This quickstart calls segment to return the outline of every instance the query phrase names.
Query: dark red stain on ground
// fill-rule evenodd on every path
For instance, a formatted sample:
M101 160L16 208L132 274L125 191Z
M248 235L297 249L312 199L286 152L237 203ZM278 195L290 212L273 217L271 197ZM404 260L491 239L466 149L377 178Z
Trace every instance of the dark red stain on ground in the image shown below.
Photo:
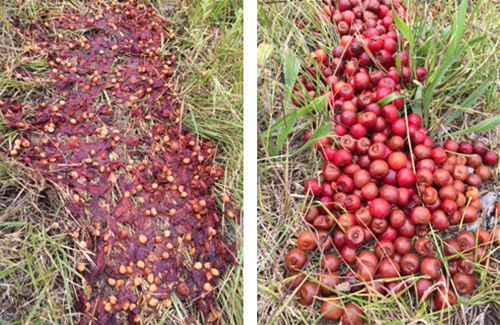
M88 292L81 290L78 294L78 310L85 313L81 323L109 324L140 321L145 310L159 315L162 309L169 306L173 292L183 301L190 301L210 321L219 322L213 289L229 264L234 264L234 247L222 232L221 217L238 217L230 201L224 200L224 212L219 211L209 190L215 180L223 175L223 168L211 165L215 151L210 142L199 139L179 128L179 110L175 102L172 77L177 59L168 49L173 34L165 31L167 23L150 9L132 1L118 5L98 6L84 13L70 11L64 16L33 24L24 33L36 40L39 51L48 53L49 77L54 80L54 98L39 105L35 112L4 99L2 110L10 127L18 129L20 137L7 154L29 165L55 184L67 187L72 194L67 207L71 214L86 221L87 229L82 232L82 245L93 253L93 264L87 263L83 272ZM17 70L22 76L33 77L27 70Z

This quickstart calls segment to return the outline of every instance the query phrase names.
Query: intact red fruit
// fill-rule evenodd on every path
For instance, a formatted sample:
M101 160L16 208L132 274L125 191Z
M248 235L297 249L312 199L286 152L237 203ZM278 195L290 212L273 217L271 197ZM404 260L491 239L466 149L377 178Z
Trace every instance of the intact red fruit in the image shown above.
M433 243L430 239L426 238L419 238L414 244L414 248L418 255L419 255L423 257L430 257L434 256L434 247Z
M499 155L496 153L492 151L489 151L485 153L483 157L483 160L486 166L487 165L492 166L498 164L499 159Z
M413 153L418 160L420 160L428 158L431 156L431 149L423 144L417 144L413 149Z
M314 53L313 52L313 57L317 62L321 63L325 63L327 60L327 55L325 51L321 49L316 49Z
M297 293L299 303L305 306L309 306L313 304L315 301L319 288L318 284L308 281L306 281L300 288L298 292Z
M433 148L430 154L430 157L437 163L435 164L440 164L446 161L447 156L445 150L439 147L435 147L437 148Z
M483 181L489 179L491 175L491 169L485 166L480 166L476 168L475 173L476 174L480 176Z
M380 259L383 258L389 258L394 256L396 250L395 245L391 242L386 240L382 240L376 244L375 249L376 256Z
M346 83L345 83L340 87L339 92L340 96L345 100L349 100L353 98L354 93L354 89L350 84Z
M437 186L441 187L450 183L451 179L451 176L449 172L443 169L436 169L433 174L433 178L434 182Z
M327 163L323 165L322 174L324 181L330 182L334 181L339 177L341 173L338 167L332 163Z
M421 185L430 186L432 185L434 180L433 177L433 173L430 169L426 168L420 168L417 172L416 176L416 180L417 184Z
M389 104L382 107L382 113L384 117L385 117L387 122L391 123L395 121L398 117L398 110L396 106Z
M326 273L321 276L320 281L320 283L324 285L319 287L320 293L324 296L330 296L334 294L335 287L341 282L341 279L338 273L334 272L332 273Z
M400 255L404 255L412 251L412 244L410 240L408 238L404 237L399 237L395 239L394 244L396 252Z
M431 214L428 208L423 207L419 206L412 209L410 213L410 220L415 224L426 224L430 222L431 218Z
M376 123L377 115L373 112L369 112L365 111L365 112L359 114L357 118L358 119L358 123L362 125L366 128L369 129L373 127Z
M384 278L395 278L399 277L399 274L401 270L399 263L394 260L390 258L386 258L381 261L379 265L379 269L378 270L380 275Z
M420 264L419 270L422 275L427 276L431 279L434 280L438 279L442 274L441 263L437 258L428 257L423 260Z
M346 165L352 161L352 157L351 152L345 149L339 149L335 154L333 158L333 162L336 166L341 167L345 166Z
M316 179L311 179L305 182L304 189L307 193L311 193L316 196L318 196L322 194L323 188L321 183Z
M316 240L317 240L315 235L311 231L305 230L300 233L297 240L297 246L305 252L314 250L315 249L317 245Z
M403 211L401 210L395 210L390 213L390 222L391 226L395 228L399 228L403 226L405 222L406 218L406 217Z
M369 211L369 207L365 207L360 209L355 212L355 217L358 224L368 226L371 222L373 218L372 217Z
M353 302L349 302L345 307L345 311L344 314L341 319L343 325L360 325L364 323L364 314L362 310L358 307L358 305Z
M453 152L457 152L459 147L458 143L451 139L447 139L449 140L446 140L443 146L444 149Z
M449 308L455 304L457 303L457 298L454 292L449 288L438 287L434 296L433 305L434 310L440 310Z
M377 266L378 262L378 258L373 252L369 251L362 251L357 255L356 264L356 268L359 268L360 264L370 264L374 266Z
M289 251L285 258L285 266L291 271L298 271L302 269L306 263L307 261L307 257L306 253L302 250L298 248L296 248Z
M354 139L358 139L362 138L366 135L367 131L367 130L363 125L359 124L355 124L351 127L350 132L350 133Z
M478 214L477 210L472 207L468 207L464 206L465 207L460 208L458 212L459 212L460 216L463 216L463 221L466 223L474 222L478 218Z
M476 241L475 237L473 233L466 231L464 231L460 233L455 238L458 243L460 247L461 252L470 252L476 245Z
M333 245L339 250L341 250L345 245L345 236L344 232L340 231L341 230L336 230L333 234Z
M323 301L321 306L321 310L322 318L327 319L334 319L336 320L340 318L344 313L344 308L342 302L340 298L335 296L336 297L331 297Z
M409 187L414 185L416 180L416 176L413 172L413 171L407 168L401 168L397 173L397 181L399 186L404 187Z
M336 182L337 184L337 188L340 192L347 193L351 193L354 188L354 183L352 179L348 176L345 174L343 174L339 176Z
M474 262L474 256L472 255L468 255L463 258L459 258L457 265L457 271L463 273L470 275L474 274L474 265L471 263Z
M476 280L474 276L466 274L460 273L456 273L453 277L453 283L458 293L461 295L469 294L474 288L476 285Z
M369 263L365 263L359 262L359 264L357 259L356 264L356 275L359 280L365 282L371 281L375 278L376 270L376 266L373 265Z
M326 254L322 259L321 263L321 267L323 270L327 270L329 272L337 272L340 268L340 261L337 256L336 256L332 254Z
M455 201L457 198L457 192L454 187L453 185L445 185L439 189L439 197L443 200L450 200Z
M365 73L357 73L354 77L354 84L356 89L359 90L363 90L369 87L370 81L369 75Z
M398 234L405 237L410 238L414 236L416 232L416 228L414 224L408 219L410 218L406 218L405 221L404 225L402 227L398 228Z
M382 240L394 241L398 234L397 230L394 228L389 226L383 233L379 235L379 239ZM384 218L383 220L386 222L387 224L387 222ZM377 219L377 220L381 220L383 219Z
M420 127L422 119L421 118L419 115L413 113L408 115L408 123L417 127Z
M344 202L345 206L348 211L354 211L358 210L361 204L360 197L356 195L351 195L347 196Z
M356 171L353 176L353 179L355 187L360 189L365 185L369 183L371 179L370 173L367 170L361 169L357 171Z
M356 249L348 246L344 246L341 250L341 256L345 263L350 264L351 264L355 263L356 259Z
M430 288L433 284L430 280L426 279L419 279L416 283L416 285L415 285L417 293L419 300L426 299L430 296L432 292L429 290Z
M379 190L376 184L372 183L369 183L367 184L361 188L361 196L366 200L372 200L376 198L379 194Z
M433 213L431 217L431 224L434 229L441 231L443 231L449 228L450 224L450 223L446 215L443 211L439 210L438 210L434 212Z
M456 180L464 181L467 179L468 175L468 170L466 166L464 165L455 165L455 167L453 171L453 178Z
M342 213L338 218L337 220L339 224L343 230L346 230L351 227L355 225L356 225L356 220L355 216L351 213Z
M383 159L385 156L387 152L386 146L383 143L375 141L378 139L373 138L375 139L372 139L374 143L370 146L368 151L368 155L372 160Z
M390 206L388 202L385 200L380 198L376 198L370 203L369 207L370 213L373 217L378 219L382 219L388 216L390 210Z
M476 235L478 239L478 243L481 244L486 244L490 242L490 234L487 230L483 229L478 229L476 233Z
M406 253L401 259L399 263L401 268L402 273L405 275L409 275L415 273L419 268L419 263L420 265L419 259L416 255L411 253Z
M421 67L417 67L415 71L417 79L419 82L423 82L425 81L427 77L427 73L425 69Z
M407 130L406 127L406 123L404 119L402 118L400 118L398 119L392 123L391 128L394 134L405 138Z
M312 223L314 220L319 214L319 210L317 207L311 206L307 211L304 217L304 218L307 222L312 224Z
M388 175L390 171L387 163L383 160L379 159L372 162L369 167L369 171L373 178L380 179L381 179Z
M460 142L459 145L458 152L465 154L472 154L473 150L473 146L470 143L466 142Z
M306 275L303 275L297 276L298 273L296 272L291 272L291 276L289 278L285 279L286 281L286 287L291 290L294 290L300 285L304 282L305 276Z
M396 204L399 198L399 192L397 188L391 185L386 184L381 187L380 192L380 197L384 199L390 204Z
M349 177L353 177L353 176L357 171L361 170L361 168L358 164L354 163L349 163L349 164L345 166L343 170L344 174L348 175Z
M399 170L403 168L407 165L408 160L405 154L397 151L390 154L387 159L388 164L391 169L395 170Z

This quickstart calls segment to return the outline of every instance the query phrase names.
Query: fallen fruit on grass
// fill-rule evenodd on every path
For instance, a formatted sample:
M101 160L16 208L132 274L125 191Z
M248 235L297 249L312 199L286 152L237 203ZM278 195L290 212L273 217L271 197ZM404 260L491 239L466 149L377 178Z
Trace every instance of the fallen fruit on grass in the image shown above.
M321 312L323 315L322 319L323 318L328 319L333 319L337 320L338 319L343 315L344 311L344 307L343 307L341 299L338 297L331 297L327 299L325 299L322 303L321 308Z
M215 152L214 144L190 133L180 124L182 117L176 94L177 85L173 75L180 55L171 43L175 35L169 22L157 15L154 9L138 1L95 3L84 11L68 8L59 18L45 14L28 26L17 26L16 30L37 41L29 45L38 50L27 53L28 60L43 60L37 73L46 76L46 82L53 86L46 101L29 107L7 100L1 108L6 125L19 136L7 152L1 152L1 159L14 159L33 168L46 180L67 190L70 198L65 206L74 219L85 220L86 228L67 230L78 235L77 247L87 250L93 261L82 270L82 282L77 293L75 310L82 313L81 323L109 324L124 321L139 322L145 314L156 314L169 305L174 294L183 302L187 301L206 318L219 319L214 291L219 279L234 262L235 246L222 228L222 219L226 216L237 221L238 215L227 195L218 198L211 194L211 187L224 173L223 167L213 164ZM21 66L15 70L27 80L38 79L29 71ZM290 267L301 264L303 255L298 254L290 259ZM223 210L217 207L219 200Z

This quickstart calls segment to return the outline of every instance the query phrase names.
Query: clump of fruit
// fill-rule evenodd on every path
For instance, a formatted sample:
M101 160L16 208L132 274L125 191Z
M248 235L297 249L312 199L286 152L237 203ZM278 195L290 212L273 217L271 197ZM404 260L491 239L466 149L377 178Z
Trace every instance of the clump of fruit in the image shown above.
M414 76L410 71L408 49L397 50L403 42L393 21L392 6L399 17L405 17L405 10L400 1L358 1L340 0L326 6L322 12L326 23L334 22L342 41L329 52L322 48L315 49L311 57L316 61L308 67L295 86L293 102L298 106L303 105L309 96L326 95L333 113L335 125L332 136L318 141L315 146L325 162L322 169L321 179L309 179L304 185L305 193L316 197L316 202L306 212L305 220L309 226L306 245L299 243L285 258L296 263L285 265L296 276L312 261L315 254L325 254L335 267L323 267L329 264L322 259L322 273L317 280L328 287L315 292L309 284L307 305L314 303L314 298L323 296L321 310L324 318L341 319L345 324L364 323L365 316L358 306L335 295L345 282L350 291L364 290L381 293L398 292L412 284L398 280L400 276L418 274L426 278L417 281L415 287L420 298L431 299L434 310L445 308L458 302L451 284L459 294L469 294L476 285L473 263L487 262L486 246L498 241L500 231L479 230L477 235L462 231L444 242L445 260L439 260L432 236L426 237L431 228L436 231L461 230L462 225L476 221L482 209L478 188L492 176L489 167L498 164L498 154L488 149L484 141L458 142L450 139L439 145L435 144L422 123L421 117L415 114L404 115L404 99L401 95L402 88L413 79L424 83L428 73L421 67L416 67ZM353 270L342 274L341 264L349 264ZM442 263L446 263L452 278L447 280ZM366 249L371 242L377 242L373 251ZM401 64L401 74L396 66L396 60ZM386 279L383 284L372 280ZM315 93L320 89L327 89L322 93ZM339 251L338 258L332 251ZM390 95L391 101L384 100Z

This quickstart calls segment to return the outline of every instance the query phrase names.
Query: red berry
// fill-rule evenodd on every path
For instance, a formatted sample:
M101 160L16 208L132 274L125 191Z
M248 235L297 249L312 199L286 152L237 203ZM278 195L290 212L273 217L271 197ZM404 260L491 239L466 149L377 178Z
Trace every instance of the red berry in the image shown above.
M306 181L304 185L304 189L306 192L307 193L311 193L316 196L318 196L322 194L323 190L322 184L316 179L311 179L307 181Z
M413 186L416 180L416 177L412 170L411 170L407 168L401 168L397 173L397 182L399 186L404 187L408 187Z
M498 164L499 159L499 155L496 153L492 151L489 151L484 155L483 160L486 165L492 166Z
M390 168L397 171L403 168L407 165L408 160L405 154L401 152L397 151L390 154L387 159L388 164Z
M417 224L427 224L431 219L431 213L428 208L419 206L412 209L410 213L410 219L412 223Z
M381 198L376 198L370 203L369 207L370 213L373 217L378 219L382 219L388 216L389 215L390 207L389 203L385 200Z
M400 118L398 119L392 123L391 128L391 129L395 135L401 136L404 137L406 136L406 123L404 119L402 118Z
M352 156L351 152L345 149L340 149L334 154L333 161L334 164L339 167L342 167L346 165L352 161Z

